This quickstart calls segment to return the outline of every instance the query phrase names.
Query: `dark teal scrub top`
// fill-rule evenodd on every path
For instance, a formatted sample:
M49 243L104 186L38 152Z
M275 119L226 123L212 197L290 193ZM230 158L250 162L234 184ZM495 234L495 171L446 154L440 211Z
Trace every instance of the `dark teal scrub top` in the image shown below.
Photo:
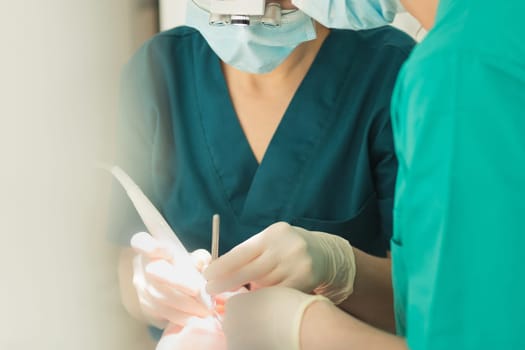
M460 349L464 350L525 349L525 271L524 266L525 222L525 34L522 17L525 12L525 0L488 1L441 0L436 26L415 50L400 75L393 103L393 121L396 146L399 158L399 171L395 203L394 236L392 240L393 275L398 332L405 336L410 350Z
M311 230L320 230L345 237L353 245L371 254L385 256L391 235L393 195L397 166L394 151L389 109L393 87L399 70L414 44L409 36L391 27L358 32L333 30L326 40L294 97L270 143L262 163L258 165L235 114L218 58L197 30L186 27L179 27L158 35L144 45L134 56L123 72L122 118L119 125L121 143L117 163L130 174L161 211L189 251L199 248L211 249L211 217L215 212L221 215L220 253L225 252L275 222L284 221ZM115 185L112 235L115 240L127 245L131 236L144 228L123 191Z

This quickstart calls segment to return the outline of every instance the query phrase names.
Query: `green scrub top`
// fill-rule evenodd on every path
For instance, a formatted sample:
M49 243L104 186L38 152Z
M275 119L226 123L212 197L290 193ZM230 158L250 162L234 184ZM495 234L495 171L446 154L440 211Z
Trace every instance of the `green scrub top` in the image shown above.
M161 211L189 250L200 248L211 249L211 217L215 212L221 215L220 250L222 254L277 221L283 221L312 230L319 230L343 236L356 246L374 255L385 256L391 235L393 196L397 166L394 150L389 107L396 77L414 44L407 35L390 27L361 32L334 30L329 35L287 109L260 165L256 161L236 116L218 58L197 30L186 27L179 27L156 36L137 52L124 70L122 83L123 111L119 127L121 144L117 164L130 174ZM144 229L124 192L115 185L112 239L127 245L131 235Z
M394 232L392 240L393 275L398 332L406 337L410 350L453 349L525 349L525 220L525 42L522 16L525 12L525 0L489 1L441 0L436 26L415 50L401 71L393 99L393 126L399 167L394 208Z

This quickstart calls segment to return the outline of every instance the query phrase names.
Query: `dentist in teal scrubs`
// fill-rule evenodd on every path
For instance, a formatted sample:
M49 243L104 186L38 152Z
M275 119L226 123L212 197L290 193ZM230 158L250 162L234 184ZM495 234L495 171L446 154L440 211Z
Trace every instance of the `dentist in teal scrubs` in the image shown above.
M385 24L396 11L387 8L372 21L378 28L366 30L333 29L316 21L307 3L302 11L287 1L279 1L283 9L281 27L268 28L259 24L245 28L233 26L211 27L208 22L207 1L189 1L186 25L159 34L146 43L132 58L123 73L123 112L119 128L121 140L117 162L139 185L161 211L188 250L209 249L211 242L211 216L217 212L221 218L220 254L251 243L250 238L256 236L269 245L261 248L277 249L255 264L269 270L257 275L235 273L240 279L215 286L214 294L249 283L259 286L282 284L308 292L318 288L328 296L342 274L345 279L356 274L355 266L325 274L323 269L312 270L310 252L323 250L355 253L355 262L360 272L355 285L331 297L341 303L353 288L354 293L345 308L379 327L392 330L394 326L390 270L387 254L392 231L392 206L397 165L391 127L390 100L397 75L415 43L407 34ZM190 285L176 285L177 265L158 252L164 248L145 234L132 235L144 229L126 194L116 185L113 218L113 239L127 246L132 238L133 250L124 247L119 269L124 304L132 314L160 328L169 323L185 326L189 317L208 317L210 312L196 301ZM292 270L270 271L276 261L287 261ZM334 263L317 255L331 269ZM295 276L297 280L283 280L286 274ZM311 237L323 237L322 246Z
M383 332L345 314L325 300L290 289L275 287L233 297L228 303L224 328L229 350L248 349L400 349L423 350L452 349L475 350L504 349L525 349L525 275L523 261L525 242L525 51L523 20L525 2L521 0L492 1L480 0L405 0L403 5L428 28L434 26L425 39L414 51L400 73L393 98L392 113L396 150L399 160L399 171L396 186L394 217L394 233L391 243L397 336Z

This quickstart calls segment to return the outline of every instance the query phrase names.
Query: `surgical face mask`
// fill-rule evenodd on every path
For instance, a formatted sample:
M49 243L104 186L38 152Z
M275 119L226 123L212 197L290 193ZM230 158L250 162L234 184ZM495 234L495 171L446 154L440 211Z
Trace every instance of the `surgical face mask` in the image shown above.
M293 4L309 16L328 28L347 29L358 30L376 28L391 23L394 19L396 13L404 11L402 6L398 0L292 0Z
M258 74L272 71L284 61L299 44L316 38L315 26L311 18L299 10L282 10L281 26L275 27L269 27L259 23L242 27L232 25L218 26L210 26L209 21L209 13L190 0L187 7L186 24L197 29L204 37L214 52L226 63L242 71Z

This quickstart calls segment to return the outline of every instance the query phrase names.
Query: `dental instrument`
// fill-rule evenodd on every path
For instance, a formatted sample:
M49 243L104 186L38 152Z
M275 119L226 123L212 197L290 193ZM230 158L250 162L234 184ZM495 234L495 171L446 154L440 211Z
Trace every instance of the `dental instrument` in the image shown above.
M219 254L219 239L220 221L220 217L218 214L214 214L212 218L212 242L211 251L212 261L218 258Z
M186 267L190 278L194 278L202 284L199 297L200 299L208 309L213 310L216 305L209 294L205 292L205 287L206 281L202 275L193 264L191 257L182 243L161 214L155 207L138 186L122 169L117 166L113 166L108 169L123 187L149 232L152 236L162 242L170 244L173 248L173 261Z

